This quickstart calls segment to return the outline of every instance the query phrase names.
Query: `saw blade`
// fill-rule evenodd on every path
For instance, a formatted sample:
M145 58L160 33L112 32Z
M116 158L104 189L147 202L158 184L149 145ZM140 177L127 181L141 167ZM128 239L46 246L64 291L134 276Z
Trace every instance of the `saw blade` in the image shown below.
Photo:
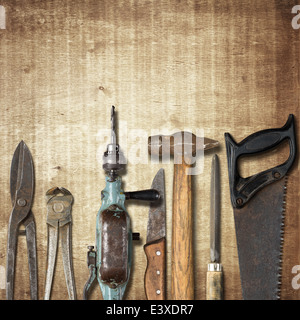
M246 300L276 300L280 298L280 284L282 257L285 208L285 203L287 184L287 175L284 178L273 183L259 191L242 209L234 208L234 213L236 233L240 270L243 298Z

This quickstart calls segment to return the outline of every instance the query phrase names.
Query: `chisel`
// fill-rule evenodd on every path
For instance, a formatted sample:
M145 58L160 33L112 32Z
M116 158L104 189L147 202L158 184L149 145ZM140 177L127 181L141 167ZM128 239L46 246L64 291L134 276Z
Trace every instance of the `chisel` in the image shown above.
M222 266L220 262L220 174L219 159L217 155L215 154L212 159L211 178L211 191L210 214L210 259L211 261L208 265L207 277L206 290L206 300L223 300L223 275Z

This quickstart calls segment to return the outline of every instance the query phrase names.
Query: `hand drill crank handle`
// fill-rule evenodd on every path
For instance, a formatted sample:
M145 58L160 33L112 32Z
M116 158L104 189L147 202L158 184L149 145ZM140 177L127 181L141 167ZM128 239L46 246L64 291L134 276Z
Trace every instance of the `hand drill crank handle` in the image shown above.
M137 191L131 192L124 192L127 201L128 200L134 200L151 201L156 201L160 199L160 195L158 191L154 189L148 189L146 190Z

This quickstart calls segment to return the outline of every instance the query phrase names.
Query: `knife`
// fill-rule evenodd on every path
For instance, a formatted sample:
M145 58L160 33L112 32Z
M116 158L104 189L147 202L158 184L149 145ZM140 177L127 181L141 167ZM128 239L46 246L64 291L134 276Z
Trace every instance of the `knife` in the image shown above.
M150 204L147 232L146 244L144 245L144 249L147 259L147 267L146 267L144 283L146 296L148 300L166 300L166 217L165 194L165 188L164 169L160 169L153 180L151 188L157 190L160 195L160 199Z
M210 215L210 257L211 263L208 264L207 279L206 296L206 300L223 300L223 273L222 266L220 262L220 174L219 159L217 155L215 154L212 159L211 178L211 192Z

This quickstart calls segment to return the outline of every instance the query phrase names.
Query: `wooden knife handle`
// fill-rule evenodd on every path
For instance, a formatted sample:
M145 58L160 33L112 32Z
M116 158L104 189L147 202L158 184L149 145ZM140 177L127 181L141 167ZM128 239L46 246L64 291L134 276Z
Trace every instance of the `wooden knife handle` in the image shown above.
M145 274L145 278L144 283L146 296L148 300L166 300L166 239L161 237L161 239L148 243L144 246L144 250L147 258L147 266Z
M207 281L206 286L207 284L206 291L206 300L223 300L223 276L222 267L220 267L218 271L207 271L207 277L206 279Z
M174 164L173 197L172 230L172 245L171 290L172 300L194 300L194 277L193 254L193 249L192 242L193 238L192 199L191 178L192 176L187 174L187 170L191 167L182 160L182 164Z

